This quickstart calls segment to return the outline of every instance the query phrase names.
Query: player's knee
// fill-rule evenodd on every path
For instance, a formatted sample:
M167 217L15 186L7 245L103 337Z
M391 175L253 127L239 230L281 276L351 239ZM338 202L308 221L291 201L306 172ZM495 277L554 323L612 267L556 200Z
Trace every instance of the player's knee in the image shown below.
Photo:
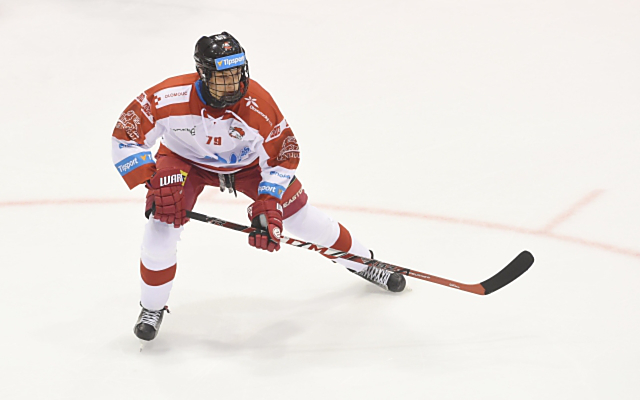
M294 214L284 221L284 229L300 239L324 245L330 245L335 241L339 234L340 229L338 223L330 217L318 209L312 206L307 204Z
M176 254L177 250L177 243L180 239L180 235L184 227L176 228L172 226L152 218L146 223L142 246L142 250L143 256L154 259L163 259Z

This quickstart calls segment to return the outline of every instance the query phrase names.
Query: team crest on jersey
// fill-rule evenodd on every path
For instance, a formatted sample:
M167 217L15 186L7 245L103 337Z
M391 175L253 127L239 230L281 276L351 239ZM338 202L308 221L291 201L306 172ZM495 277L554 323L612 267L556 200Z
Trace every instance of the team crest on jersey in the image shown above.
M139 116L132 110L125 113L122 113L117 122L116 128L123 129L128 137L132 140L136 140L140 138L138 131L138 127L141 122Z
M282 161L287 160L293 158L300 158L299 151L299 147L296 139L294 136L290 136L285 138L283 142L282 148L277 158L278 161Z
M242 140L245 135L245 133L241 128L237 127L232 127L230 131L229 132L229 136L235 139Z

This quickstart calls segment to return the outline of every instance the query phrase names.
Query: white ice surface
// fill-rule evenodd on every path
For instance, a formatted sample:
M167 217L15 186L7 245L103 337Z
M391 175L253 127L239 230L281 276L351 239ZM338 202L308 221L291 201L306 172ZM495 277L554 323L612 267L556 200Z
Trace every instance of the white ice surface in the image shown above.
M337 1L206 1L202 0L74 1L1 1L0 6L0 170L4 177L0 194L2 276L0 286L0 399L541 399L640 399L640 223L638 175L640 164L640 2L634 1ZM525 248L537 256L533 269L502 290L484 298L414 279L400 296L384 292L310 252L286 247L274 255L248 248L244 235L192 221L180 245L178 273L160 336L140 354L132 328L138 313L138 255L143 225L143 188L129 192L110 161L110 133L122 109L143 90L168 77L193 71L192 50L197 38L224 30L232 32L246 47L252 76L271 92L296 133L303 155L298 174L313 203L334 215L383 260L465 283L482 282ZM247 199L233 199L210 190L197 206L197 211L244 223Z

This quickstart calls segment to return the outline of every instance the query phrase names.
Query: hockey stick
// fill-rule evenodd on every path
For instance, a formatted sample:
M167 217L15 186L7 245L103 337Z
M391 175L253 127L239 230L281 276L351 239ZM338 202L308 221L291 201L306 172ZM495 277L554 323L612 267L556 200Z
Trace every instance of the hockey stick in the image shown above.
M315 251L331 259L340 258L366 265L370 265L412 277L468 292L480 295L487 295L505 286L515 280L530 268L534 261L532 254L526 250L522 252L504 268L492 277L480 283L474 284L465 284L391 264L341 251L311 243L287 237L283 235L280 241L290 245ZM191 211L187 211L185 215L189 218L249 234L257 229Z

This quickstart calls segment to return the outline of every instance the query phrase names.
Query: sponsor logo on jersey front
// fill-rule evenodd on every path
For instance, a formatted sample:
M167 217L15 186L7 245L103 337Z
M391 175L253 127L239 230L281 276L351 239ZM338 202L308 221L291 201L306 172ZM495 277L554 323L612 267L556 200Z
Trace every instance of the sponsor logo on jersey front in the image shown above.
M247 101L246 106L248 107L253 106L251 107L259 108L258 103L257 105L257 100L249 96L249 97L244 99Z
M128 157L117 163L115 165L119 172L121 176L125 175L138 168L146 164L150 164L155 163L150 152L141 152Z
M259 107L256 99L249 96L250 97L244 99L247 101L246 106L247 107L248 107L253 111L257 113L261 116L272 126L273 126L273 124L269 117L259 110Z
M281 199L285 189L283 186L268 182L261 182L258 188L258 194L267 194L275 197Z
M225 155L223 156L215 152L214 154L216 158L210 158L216 161L220 162L224 164L234 164L239 163L245 159L251 153L251 149L248 147L244 147L238 156L235 152L229 153L222 153Z
M191 136L195 136L196 134L196 130L195 126L192 128L173 128L171 129L175 132L186 132L190 133Z
M245 64L245 53L239 53L241 54L236 54L229 56L218 58L213 61L215 61L217 70L219 71L228 69L243 65Z
M190 94L191 96L192 85L181 86L173 87L165 89L159 91L154 94L154 98L157 109L173 104L185 103L189 102Z

